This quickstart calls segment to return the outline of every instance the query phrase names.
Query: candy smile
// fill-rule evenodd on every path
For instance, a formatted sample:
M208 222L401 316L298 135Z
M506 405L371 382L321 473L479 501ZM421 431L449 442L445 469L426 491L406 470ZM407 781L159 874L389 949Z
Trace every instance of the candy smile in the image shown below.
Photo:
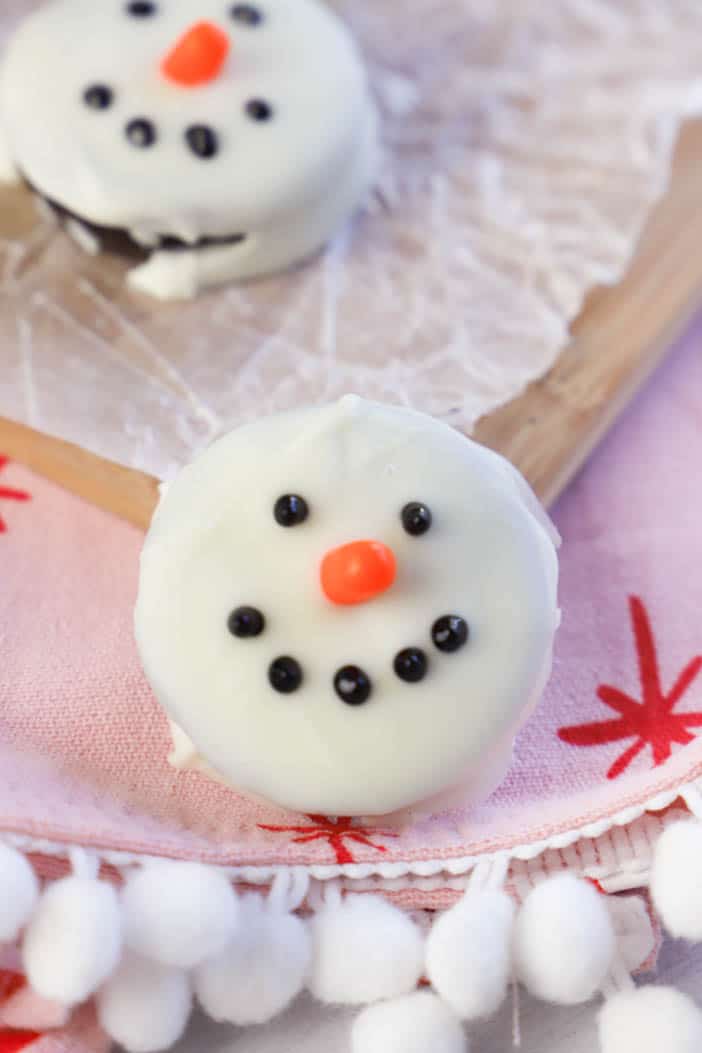
M333 688L339 699L347 705L360 706L369 700L373 691L373 679L360 665L350 664L339 668L333 678ZM461 649L468 643L470 634L467 622L460 615L445 615L435 620L431 630L431 638L436 650L448 657ZM304 668L298 660L290 655L281 655L273 660L268 667L268 680L274 691L284 695L294 694L304 687L305 677ZM427 651L419 647L411 646L401 650L396 654L392 664L393 670L398 679L409 685L423 681L430 672L431 662ZM262 612L253 607L239 607L230 614L227 624L230 634L241 640L256 638L265 634L266 619Z

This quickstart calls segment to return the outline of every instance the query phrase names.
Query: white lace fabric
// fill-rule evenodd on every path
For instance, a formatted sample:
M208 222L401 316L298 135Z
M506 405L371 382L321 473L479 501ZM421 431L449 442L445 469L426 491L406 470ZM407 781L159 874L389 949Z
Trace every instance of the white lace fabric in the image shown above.
M569 328L589 288L621 277L652 206L665 189L679 123L702 105L702 6L698 0L409 0L390 4L340 0L335 5L354 27L367 56L382 112L385 155L379 186L364 211L321 257L287 274L250 285L224 288L189 304L162 305L129 292L122 284L127 264L107 255L87 256L45 212L35 210L26 191L2 191L0 203L0 412L56 434L119 461L167 477L212 437L246 419L304 403L327 401L351 390L366 396L415 406L470 430L478 418L513 398L552 365L567 341ZM19 16L38 4L26 0L5 0L0 18L0 40Z

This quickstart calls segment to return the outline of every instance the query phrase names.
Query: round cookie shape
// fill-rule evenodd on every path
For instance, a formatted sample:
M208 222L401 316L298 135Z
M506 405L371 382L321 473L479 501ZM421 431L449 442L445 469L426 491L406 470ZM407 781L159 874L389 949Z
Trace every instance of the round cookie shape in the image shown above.
M252 4L233 4L225 0L169 0L157 3L80 0L51 0L20 24L0 64L0 130L7 177L13 170L63 210L95 227L126 230L137 243L153 250L150 259L129 273L131 284L162 298L180 298L222 281L252 278L284 268L318 251L355 210L372 185L377 162L377 119L360 53L348 28L323 0L257 0Z
M333 405L283 414L246 425L216 442L167 486L144 544L135 620L136 636L144 668L156 695L177 727L178 742L188 741L217 777L243 791L304 813L383 816L452 794L484 794L505 774L514 735L539 698L550 671L552 644L558 622L556 534L525 482L504 459L443 424L419 413L347 396ZM331 552L357 590L355 602L327 587L323 570ZM378 578L370 552L392 553L393 580Z

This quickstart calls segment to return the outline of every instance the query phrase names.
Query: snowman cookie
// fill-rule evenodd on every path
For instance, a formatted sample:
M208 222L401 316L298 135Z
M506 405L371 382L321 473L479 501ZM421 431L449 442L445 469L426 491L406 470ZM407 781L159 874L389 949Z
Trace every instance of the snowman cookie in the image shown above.
M0 176L7 180L23 177L41 194L92 232L122 230L150 254L127 279L133 287L163 299L186 298L213 284L262 276L303 260L318 251L357 208L374 180L377 156L377 119L361 57L345 24L320 0L58 0L53 0L23 22L8 46L0 72Z
M553 638L558 623L556 533L525 481L504 459L428 416L347 396L334 405L258 420L217 441L166 488L144 545L134 626L143 665L156 695L174 723L177 762L205 769L242 791L301 812L373 816L486 795L505 776L515 734L539 698L550 671Z

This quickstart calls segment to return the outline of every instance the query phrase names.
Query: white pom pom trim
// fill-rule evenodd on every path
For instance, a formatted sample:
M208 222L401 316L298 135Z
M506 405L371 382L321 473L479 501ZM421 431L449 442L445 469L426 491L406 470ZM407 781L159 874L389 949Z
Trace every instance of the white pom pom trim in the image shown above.
M612 967L615 953L615 933L605 897L589 883L569 873L564 873L541 882L528 894L517 916L514 938L515 971L518 978L534 996L543 1001L566 1005L572 1005L589 1000L603 985Z
M423 939L419 929L407 914L379 896L352 893L343 899L332 891L327 900L311 919L312 957L308 987L315 997L326 1003L361 1005L408 993L416 987L423 970Z
M233 939L238 921L238 901L230 880L223 872L196 862L157 861L130 876L122 893L125 944L142 957L180 968L189 969L221 951Z
M476 891L470 890L459 903L436 919L428 936L426 951L426 974L434 989L462 1019L467 1020L490 1016L499 1008L506 996L512 969L512 936L515 914L515 903L506 893L494 890Z
M702 1012L688 996L671 987L646 986L637 990L632 987L614 994L600 1011L598 1022L601 1053L694 1053L698 1053L702 1046Z
M111 885L89 877L71 876L55 882L45 890L25 933L23 948L23 962L29 985L43 997L67 1006L77 1005L93 994L117 966L122 949L122 924L116 892Z
M508 915L513 912L508 898L491 885L487 889L497 905L493 916L494 926L485 926L484 940L473 941L488 951L480 961L465 949L473 945L464 939L471 911L464 911L474 892L486 892L486 886L474 880L482 867L486 872L501 871L500 885L510 864L506 855L477 865L471 873L469 891L459 905L444 913L436 915L433 929L428 938L425 958L422 952L422 938L419 929L407 915L376 895L350 895L342 900L338 884L325 881L314 889L315 894L308 897L306 905L314 910L311 920L303 921L294 914L301 907L309 885L309 872L300 867L295 871L279 867L273 889L266 899L266 911L275 914L279 926L264 925L265 939L246 939L255 949L250 977L257 976L259 991L264 987L260 977L273 978L272 989L258 998L254 986L246 1007L226 997L226 968L218 978L211 1008L214 1016L243 1023L267 1021L283 1010L300 989L304 958L313 944L315 952L309 974L308 986L324 1000L370 1005L361 1015L365 1027L372 1027L367 1022L374 1019L369 1010L396 1007L417 995L430 996L431 1012L457 1022L459 1016L468 1019L485 1014L502 999L509 957L503 930L508 927ZM81 849L70 849L69 854L75 871L73 879L63 879L48 885L44 893L37 900L38 884L34 873L21 852L0 844L0 926L5 925L5 933L26 927L23 948L30 984L46 997L71 1006L86 997L82 992L94 990L96 983L101 987L100 998L106 1007L110 1001L104 991L118 992L112 996L116 1005L124 971L116 968L120 955L121 930L126 920L118 910L116 925L107 925L106 930L110 934L105 947L98 947L83 916L72 930L65 920L75 908L75 903L66 914L59 910L59 939L54 947L51 940L40 938L42 926L50 928L52 902L67 894L61 890L71 881L83 882L82 890L92 889L85 902L104 900L103 905L115 894L110 884L97 881L98 859ZM592 989L595 974L606 973L605 962L610 957L610 977L602 976L598 985L608 996L617 985L622 986L622 973L637 967L652 937L649 922L645 933L640 920L641 911L629 911L616 923L616 933L621 945L614 960L603 951L609 940L605 932L607 926L590 925L590 931L598 931L603 940L584 939L586 968L565 969L566 976L556 976L547 953L536 965L536 982L526 966L524 948L531 942L524 938L527 914L522 907L515 933L512 964L537 996L567 1003L572 1002L583 997L583 989ZM166 914L173 918L172 903L164 911L154 905L153 889L144 895L143 930L150 933L152 960L128 953L131 960L141 960L158 975L178 979L171 990L182 989L182 979L190 965L177 966L154 960L155 956L195 961L193 982L229 950L236 943L232 936L240 925L242 934L247 930L247 923L238 910L239 903L230 880L248 880L253 868L232 871L229 877L224 871L192 864L200 872L192 887L213 889L215 884L226 888L225 899L231 903L230 893L235 904L234 913L240 916L230 927L226 945L221 931L215 938L213 925L201 924L202 915L194 911L195 927L200 926L186 953L183 949L184 941L165 924ZM699 891L700 882L689 879L690 865L698 860L702 825L687 819L684 824L669 828L669 836L661 839L652 869L651 882L654 900L670 932L694 939L701 938ZM383 954L380 961L362 954L365 937L353 940L350 961L356 963L349 969L349 962L341 961L339 972L334 967L334 940L327 939L337 924L344 929L342 904L354 902L372 903L358 909L369 919L373 911L383 909L383 931L393 934L388 953ZM637 1003L645 1013L649 1000L652 1006L658 998L675 1017L674 1043L669 1045L670 1053L688 1053L688 1040L696 1045L700 1042L698 1028L702 1014L688 999L671 989L663 989L663 995L655 994L660 989L648 988L645 1001ZM125 866L129 879L143 874L158 868L174 866L178 868L178 878L174 887L183 902L192 902L182 891L188 880L181 882L180 877L191 864L172 864L162 861L130 858L121 853L105 853L104 858L114 865ZM567 897L560 890L541 916L541 930L550 933ZM146 1053L157 1039L147 1028L148 1036L122 1035L122 1041L134 1053ZM602 1027L616 1018L616 1007L626 1007L635 992L627 990L617 992L612 1001L613 1008L602 1013ZM185 1026L191 999L187 982L187 1009L181 1022L178 1012L164 1014L174 1034ZM460 1032L447 1026L443 1033L439 1028L437 1042L448 1042L446 1049L453 1053L452 1041ZM433 991L416 991L416 983L423 969L435 986ZM283 956L297 961L291 979L278 967ZM60 847L35 843L34 850L66 855ZM625 901L612 902L611 911L605 905L604 897L597 897L604 909L616 919L619 913L614 909ZM242 955L233 955L235 976L243 975ZM15 896L6 895L2 903L3 877L8 890L15 881L18 891ZM588 889L589 885L567 872L557 875ZM140 928L132 917L140 912L130 904L130 933ZM521 892L530 879L528 875L517 875L517 891ZM262 913L263 898L252 899L254 916ZM372 1053L372 1029L360 1053ZM27 838L12 838L22 848L28 850L33 846ZM328 952L325 969L318 964L325 959L319 952L320 942ZM610 1044L604 1053L621 1053L618 1047ZM258 928L253 916L248 927L253 933ZM359 963L365 962L367 975L362 977ZM173 1040L166 1035L157 1041L168 1044ZM471 1001L467 1005L465 991L470 986ZM327 934L321 941L319 918L324 919L320 929ZM613 890L634 887L620 883ZM537 898L530 893L526 898L533 904ZM702 793L697 804L702 817ZM64 962L73 959L73 965L64 969ZM462 978L462 982L451 985L450 979ZM484 901L483 914L487 914L488 897ZM146 938L130 935L130 942ZM203 1002L208 999L203 981ZM476 909L473 920L477 924L479 913ZM463 918L459 917L461 903L464 908ZM535 957L527 951L533 967ZM570 910L570 915L578 916L580 912ZM631 930L630 921L635 922L635 932ZM76 957L72 952L76 947L80 951ZM98 977L104 974L106 978L98 983ZM414 964L407 969L407 958ZM461 1043L466 1041L461 1028ZM401 1012L397 1021L406 1019ZM100 889L108 889L104 898ZM572 958L572 940L568 950ZM143 868L136 872L135 863ZM371 927L361 926L368 933ZM298 947L289 954L289 947ZM381 1035L384 1026L378 1023ZM551 922L543 927L544 919ZM436 1047L443 1052L443 1044ZM160 932L165 938L153 934ZM213 874L216 880L210 885Z
M257 893L246 894L241 901L241 920L234 937L223 951L201 964L194 972L194 984L198 999L205 1012L214 1019L242 1026L265 1023L281 1013L303 989L311 958L309 927L296 915L285 909L289 902L289 894L282 887L288 883L284 880L275 882L267 900ZM293 899L299 899L299 890L295 892L293 883Z
M417 991L404 996L367 1007L356 1019L352 1027L351 1046L352 1053L468 1053L469 1045L461 1023L449 1007L435 994L429 991Z
M674 937L698 941L702 940L702 823L697 820L687 820L670 825L659 838L655 851L650 882L652 899L667 931Z
M39 896L39 883L33 869L23 854L10 846L0 843L0 943L7 943L15 940L34 912Z
M145 959L128 952L119 968L103 987L97 997L98 1020L106 1034L130 1053L153 1053L171 1047L184 1033L192 1007L192 994L187 974L181 970Z

